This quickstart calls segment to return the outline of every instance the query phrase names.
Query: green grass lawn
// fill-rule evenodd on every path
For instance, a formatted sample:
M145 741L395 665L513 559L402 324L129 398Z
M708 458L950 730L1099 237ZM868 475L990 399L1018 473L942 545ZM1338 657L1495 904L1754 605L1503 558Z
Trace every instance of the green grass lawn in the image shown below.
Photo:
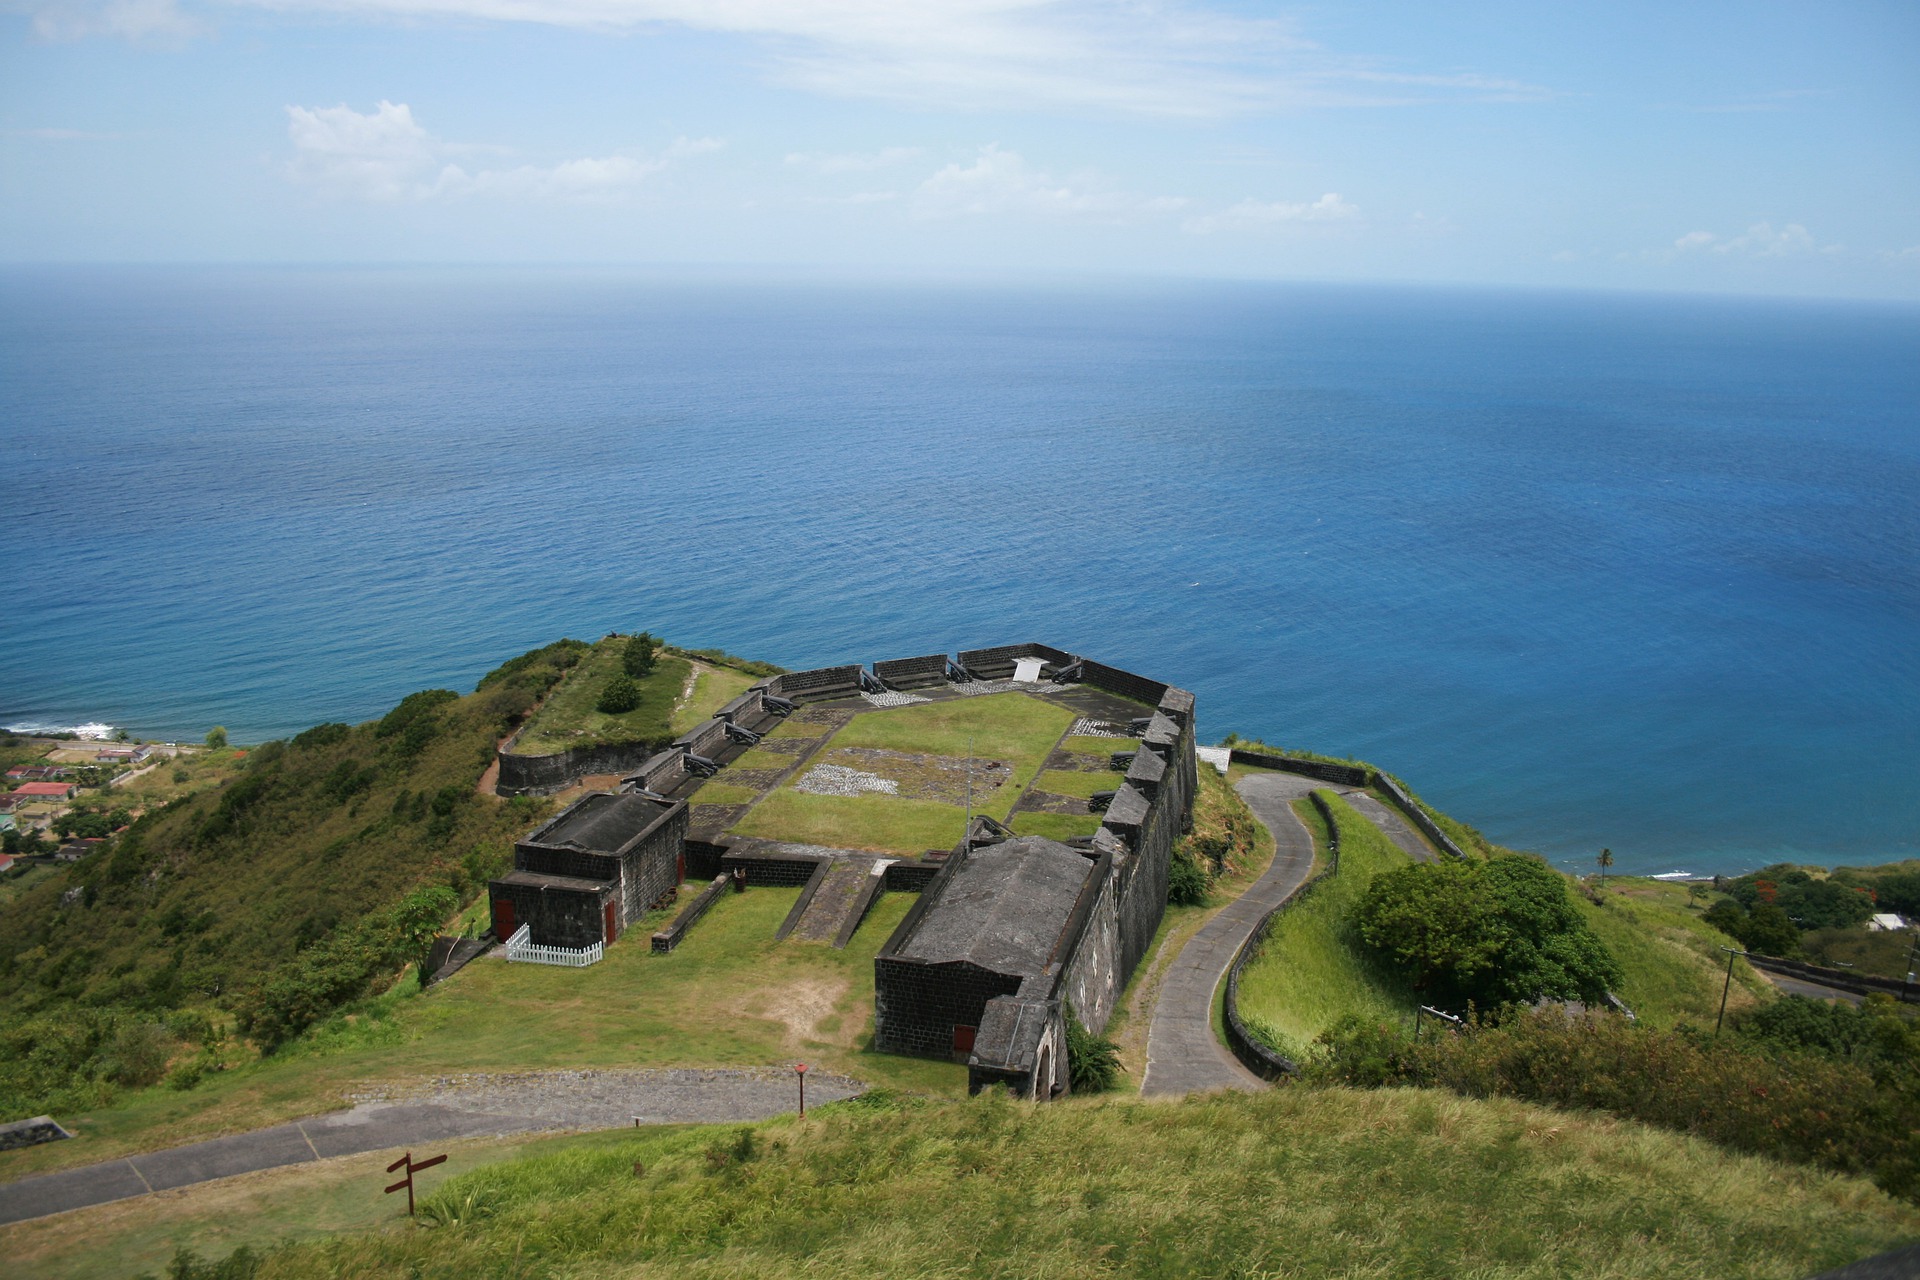
M419 1224L295 1245L269 1258L260 1278L559 1276L588 1280L616 1277L1203 1277L1715 1277L1793 1280L1891 1248L1920 1234L1920 1212L1856 1180L1720 1152L1706 1143L1617 1121L1417 1090L1357 1091L1289 1089L1159 1102L1075 1099L1037 1108L990 1095L965 1101L869 1097L750 1127L611 1134L547 1144L443 1182L428 1202L446 1225Z
M728 769L784 769L792 765L798 757L757 747L750 749L728 765Z
M832 747L873 747L959 758L969 756L1006 760L1015 767L1015 784L1023 786L1076 717L1072 711L1017 692L921 704L860 714L834 736ZM1031 762L1023 774L1020 765Z
M1411 1017L1413 1002L1392 975L1363 949L1347 922L1353 908L1375 876L1409 864L1408 856L1342 800L1327 793L1341 834L1340 871L1324 880L1277 918L1259 957L1245 969L1239 990L1241 1015L1269 1029L1280 1051L1297 1056L1328 1026L1348 1012L1388 1019ZM1303 799L1298 808L1320 846L1326 834L1316 811Z
M61 1116L80 1139L0 1154L0 1180L249 1129L345 1106L347 1093L366 1082L431 1077L455 1072L598 1066L759 1066L799 1059L878 1084L951 1092L965 1090L965 1066L870 1053L874 955L915 898L907 893L884 894L845 951L776 943L773 936L800 890L758 888L720 899L677 951L662 957L649 952L645 934L670 917L663 911L636 926L593 967L573 969L481 959L423 995L403 986L271 1058L216 1075L191 1093L159 1087L132 1094L113 1109Z
M822 845L837 848L915 855L928 850L953 848L961 838L965 821L963 806L877 794L849 797L816 795L781 789L765 797L732 832L738 835ZM1008 801L998 804L1002 814Z
M1060 743L1062 749L1075 753L1107 757L1114 753L1137 751L1142 744L1137 740L1088 736L1069 736Z
M864 712L840 729L822 749L873 748L958 759L1002 760L1012 768L1009 781L976 803L974 811L1003 819L1074 719L1073 712L1018 692ZM964 806L919 798L873 794L850 797L817 795L794 791L789 783L759 802L734 831L738 835L909 855L956 845L966 822ZM788 722L781 728L813 729Z
M605 685L621 671L626 637L601 639L565 677L515 741L513 751L528 755L551 754L578 747L621 742L648 741L664 742L675 736L672 720L692 667L686 659L663 654L657 658L654 671L641 682L642 700L634 710L612 716L595 709Z
M692 694L673 714L670 723L671 732L677 736L710 719L717 710L743 693L761 678L729 668L702 665L697 674Z
M1039 790L1054 794L1085 799L1091 797L1095 792L1117 790L1125 781L1124 775L1112 772L1095 773L1061 770L1051 770L1042 774L1035 784Z
M1623 969L1623 980L1615 993L1642 1019L1659 1028L1687 1020L1697 1025L1711 1024L1717 1013L1726 971L1726 954L1720 948L1737 944L1699 919L1699 912L1688 904L1685 887L1647 879L1610 877L1602 896L1605 906L1594 906L1583 894L1574 894L1577 907ZM1736 959L1728 1009L1733 1010L1774 998L1775 989L1744 962Z

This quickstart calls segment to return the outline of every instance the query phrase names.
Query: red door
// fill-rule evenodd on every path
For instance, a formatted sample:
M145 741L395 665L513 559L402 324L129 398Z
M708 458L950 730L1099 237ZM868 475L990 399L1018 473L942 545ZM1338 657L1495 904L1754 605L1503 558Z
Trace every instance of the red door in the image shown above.
M605 904L604 913L605 924L604 941L609 944L616 940L617 934L616 903L610 901Z
M974 1046L977 1028L972 1026L956 1025L953 1031L952 1047L955 1054L970 1054Z
M497 940L504 942L511 937L515 929L515 916L513 903L505 898L492 901L492 913L493 931Z

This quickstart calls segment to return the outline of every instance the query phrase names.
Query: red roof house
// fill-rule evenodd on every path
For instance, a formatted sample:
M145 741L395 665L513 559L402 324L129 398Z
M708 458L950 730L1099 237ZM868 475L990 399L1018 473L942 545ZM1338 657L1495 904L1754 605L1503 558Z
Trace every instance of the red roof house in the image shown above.
M74 784L63 782L27 782L18 786L12 794L17 799L25 798L42 799L67 799L74 790Z

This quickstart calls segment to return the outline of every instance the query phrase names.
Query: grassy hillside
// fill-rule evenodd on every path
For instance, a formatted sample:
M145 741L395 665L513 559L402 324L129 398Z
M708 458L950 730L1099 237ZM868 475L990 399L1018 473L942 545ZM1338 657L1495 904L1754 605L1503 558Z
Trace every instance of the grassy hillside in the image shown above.
M11 1178L263 1126L351 1104L348 1096L366 1085L466 1072L581 1067L764 1066L801 1061L878 1084L945 1093L964 1091L966 1074L962 1065L871 1053L874 954L915 899L909 893L884 894L845 950L774 940L774 933L800 893L797 888L759 888L722 897L673 954L653 955L644 934L668 916L664 911L642 922L599 963L583 970L482 960L423 993L411 983L343 1010L269 1059L239 1061L187 1093L159 1087L60 1115L84 1139L0 1154L0 1178Z
M598 711L597 704L608 683L621 673L627 636L607 636L584 653L516 739L512 748L518 754L541 755L558 753L572 748L610 743L646 742L664 745L676 735L672 722L693 671L688 659L664 652L658 655L652 672L639 681L640 703L630 711L614 714Z
M1726 969L1725 947L1733 941L1701 920L1699 910L1689 905L1684 886L1637 878L1610 879L1597 905L1581 893L1574 900L1589 924L1622 968L1624 978L1615 992L1643 1022L1662 1028L1685 1021L1698 1025L1710 1025L1718 1011ZM1774 998L1774 988L1743 961L1737 959L1727 1008L1731 1013Z
M1374 826L1333 793L1325 793L1340 833L1341 854L1338 873L1324 879L1278 917L1256 960L1245 969L1240 987L1240 1011L1252 1030L1280 1051L1296 1058L1333 1022L1349 1012L1388 1020L1411 1017L1413 1003L1400 983L1362 947L1348 922L1356 903L1376 876L1408 864L1409 858ZM1298 809L1321 850L1327 847L1324 819L1304 800Z
M380 720L356 726L329 724L247 751L224 783L157 808L95 855L0 904L0 977L9 993L0 1039L8 1069L0 1078L0 1110L8 1118L48 1108L110 1105L117 1089L150 1084L185 1047L204 1041L213 1066L226 1011L294 966L334 952L387 948L395 939L365 932L410 892L433 886L442 892L428 907L472 895L507 862L511 840L546 811L546 801L502 802L475 791L498 738L523 716L571 659L560 644L509 663L466 698L445 690L413 694ZM365 981L350 973L328 977L337 989Z
M440 1184L421 1224L295 1245L268 1258L260 1277L672 1276L1287 1276L1503 1277L1634 1276L1801 1277L1891 1247L1920 1233L1920 1215L1859 1181L1786 1168L1629 1124L1407 1089L1365 1093L1296 1089L1166 1104L1079 1101L1041 1108L990 1098L947 1102L875 1097L753 1127L597 1136L482 1168Z

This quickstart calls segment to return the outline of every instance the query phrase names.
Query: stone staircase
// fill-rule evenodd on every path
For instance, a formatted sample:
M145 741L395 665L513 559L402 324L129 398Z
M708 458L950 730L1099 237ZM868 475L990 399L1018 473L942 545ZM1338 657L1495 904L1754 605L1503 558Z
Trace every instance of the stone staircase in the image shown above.
M874 899L883 888L888 859L836 858L820 864L779 935L794 940L827 943L838 949L844 948Z

